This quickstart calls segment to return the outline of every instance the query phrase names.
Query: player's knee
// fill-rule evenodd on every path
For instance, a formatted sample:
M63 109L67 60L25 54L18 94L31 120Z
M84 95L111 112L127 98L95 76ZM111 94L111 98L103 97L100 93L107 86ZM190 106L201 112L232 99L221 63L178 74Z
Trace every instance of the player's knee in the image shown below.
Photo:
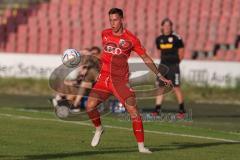
M132 120L140 116L140 115L136 106L129 106L126 108Z
M89 111L93 109L97 106L97 100L93 98L90 98L89 96L89 98L86 105L86 111Z
M134 97L130 97L126 99L125 102L125 106L128 107L136 107L137 103L136 105L136 98Z
M140 115L136 107L137 106L128 106L128 108L127 109L130 115L131 119L135 119L136 118Z
M130 115L131 119L133 119L139 116L139 113L137 107L136 98L134 97L130 97L128 98L127 98L125 102L125 106L128 111Z
M136 119L136 118L140 117L139 111L138 113L137 111L135 112L130 113L130 116L132 120Z

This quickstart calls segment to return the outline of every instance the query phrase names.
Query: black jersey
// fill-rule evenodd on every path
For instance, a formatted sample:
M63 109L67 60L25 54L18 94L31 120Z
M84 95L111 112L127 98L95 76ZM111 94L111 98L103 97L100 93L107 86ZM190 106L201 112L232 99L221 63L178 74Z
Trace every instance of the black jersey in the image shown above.
M178 49L184 47L184 44L182 40L177 34L173 32L172 34L168 35L160 35L160 36L156 38L156 44L157 48L161 50L161 63L166 64L175 64L180 62L178 53Z

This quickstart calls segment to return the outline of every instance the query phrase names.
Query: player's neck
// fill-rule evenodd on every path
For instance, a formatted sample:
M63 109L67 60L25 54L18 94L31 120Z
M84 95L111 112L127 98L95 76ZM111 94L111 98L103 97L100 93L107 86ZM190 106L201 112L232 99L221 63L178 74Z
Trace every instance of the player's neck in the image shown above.
M120 27L118 31L114 32L113 30L112 34L113 32L113 35L117 36L121 36L122 35L124 31L123 27Z
M163 35L168 36L172 34L172 30L171 32L165 33L163 33Z

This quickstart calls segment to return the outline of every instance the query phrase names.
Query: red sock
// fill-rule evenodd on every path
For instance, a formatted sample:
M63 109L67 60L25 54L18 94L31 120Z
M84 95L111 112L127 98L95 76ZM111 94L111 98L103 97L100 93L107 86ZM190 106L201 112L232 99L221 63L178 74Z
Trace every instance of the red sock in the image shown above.
M98 110L96 109L98 108L92 110L88 112L87 112L89 117L96 128L97 127L101 125L100 114Z
M136 138L137 142L144 142L144 132L142 120L141 116L136 116L138 117L132 118L132 122L134 134Z

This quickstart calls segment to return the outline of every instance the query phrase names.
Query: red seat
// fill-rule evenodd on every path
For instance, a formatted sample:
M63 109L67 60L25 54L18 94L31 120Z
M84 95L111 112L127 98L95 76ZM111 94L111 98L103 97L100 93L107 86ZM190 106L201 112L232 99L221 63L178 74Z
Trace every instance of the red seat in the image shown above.
M71 8L70 13L70 17L72 21L79 20L80 18L80 13L81 9L80 6L76 5L72 5Z
M5 51L8 52L15 52L16 50L16 41L17 37L16 34L13 33L9 33L7 37L6 47Z
M225 58L224 56L224 60L229 61L233 61L235 58L236 54L235 50L228 50L226 53Z
M19 52L27 52L27 45L28 33L28 29L27 25L21 25L19 26L18 27L17 38L18 36L17 40L16 51Z
M60 48L60 42L56 41L55 43L55 41L51 41L49 48L49 51L46 53L57 54L61 53Z
M39 46L39 42L37 41L32 41L31 45L28 45L28 46L27 50L28 48L27 52L30 53L40 53L38 52L43 53L48 53L46 52L40 52L39 49L40 48L43 46Z
M90 0L52 0L48 2L43 2L38 4L30 5L28 9L20 9L16 10L8 9L4 11L3 17L0 18L0 23L6 24L6 29L0 31L0 51L5 48L9 51L15 51L22 52L26 50L28 52L57 53L66 48L73 47L77 49L81 49L95 45L101 45L101 31L105 28L110 28L108 13L109 9L113 7L123 8L125 17L126 27L138 37L143 45L148 51L153 52L151 56L157 55L154 43L156 36L160 35L161 22L163 18L168 17L173 21L175 30L183 38L185 45L186 58L191 58L192 51L203 51L212 52L216 44L228 44L233 47L236 42L236 36L240 33L239 24L240 16L239 12L240 8L240 0L183 0L175 0L174 2L170 0L123 0L119 1L107 0L98 1ZM238 59L232 57L234 51L229 51L219 50L216 56L218 59L229 60Z
M16 51L17 52L22 53L26 53L27 51L27 42L23 43L21 43L17 44Z
M41 3L39 6L39 11L38 9L37 15L39 19L45 19L48 15L47 16L48 10L48 3Z
M236 61L240 61L240 48L239 48L237 49L236 50L236 55L235 59Z
M50 44L50 32L49 28L41 28L39 34L39 47L38 49L40 53L48 53Z
M215 59L218 60L224 60L225 54L226 56L226 51L221 49L219 49L216 54Z
M191 50L187 49L185 49L184 59L191 59L192 57Z
M78 50L80 50L82 42L82 36L83 38L82 33L82 31L80 26L78 27L76 27L72 29L72 48L74 48Z
M93 34L92 30L84 30L82 36L83 36L83 40L81 45L83 45L80 47L87 48L88 48L92 46L93 40L93 36L92 36Z
M170 1L168 0L164 0L166 1L158 1L158 7L157 5L158 11L158 16L157 20L159 28L161 26L161 22L163 19L167 17L168 7L168 5Z
M176 25L178 23L178 19L179 5L179 0L173 0L175 1L170 1L170 4L168 6L168 16Z
M116 6L117 8L121 8L124 9L125 5L127 2L127 0L123 0L119 1L116 1L115 7Z
M69 48L72 48L71 42L72 40L72 31L70 27L65 27L67 28L62 28L63 31L61 35L61 46L60 50L63 52L65 50Z
M3 17L7 17L6 18L13 16L13 10L10 8L8 8L4 11L3 16Z
M70 14L70 8L69 1L63 0L62 2L61 0L60 9L59 7L60 12L59 15L61 19L65 19L65 20L69 18Z

